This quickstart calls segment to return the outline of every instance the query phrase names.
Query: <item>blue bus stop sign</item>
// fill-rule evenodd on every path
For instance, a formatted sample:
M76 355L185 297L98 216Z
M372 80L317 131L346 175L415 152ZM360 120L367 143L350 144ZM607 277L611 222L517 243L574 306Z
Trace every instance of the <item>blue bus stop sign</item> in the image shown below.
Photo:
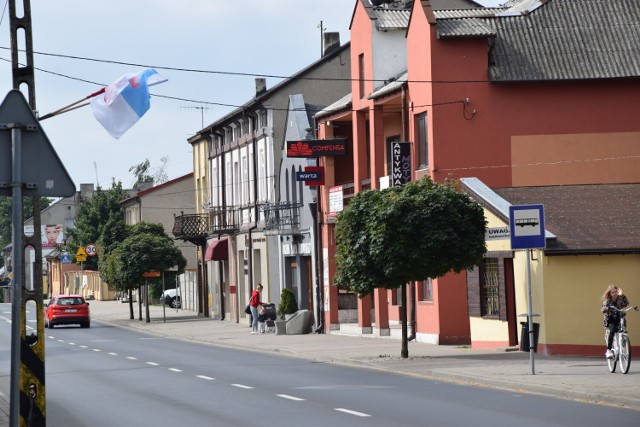
M511 250L522 249L546 248L544 217L544 210L543 205L521 205L519 206L509 206L511 245Z

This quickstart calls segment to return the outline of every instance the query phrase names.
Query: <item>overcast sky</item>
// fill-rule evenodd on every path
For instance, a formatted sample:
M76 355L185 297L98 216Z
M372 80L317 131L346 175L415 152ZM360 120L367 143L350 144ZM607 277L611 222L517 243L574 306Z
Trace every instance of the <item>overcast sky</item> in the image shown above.
M41 116L82 98L126 73L136 72L145 67L153 67L169 81L151 88L152 94L174 97L180 100L152 97L150 109L143 118L118 140L112 139L91 114L90 108L86 107L42 121L43 128L66 169L77 187L82 183L93 183L108 188L114 178L128 188L135 182L129 168L148 159L154 169L160 166L162 157L168 157L166 171L170 180L192 171L192 154L187 139L208 124L251 99L254 93L254 78L259 75L289 76L320 58L320 21L326 31L340 32L342 44L349 40L349 25L356 0L102 0L31 0L34 54L36 104ZM9 18L5 7L0 25L0 93L3 98L12 87ZM163 69L163 67L208 71L207 73ZM248 73L252 76L233 76L225 72ZM268 78L268 88L277 83L278 79Z

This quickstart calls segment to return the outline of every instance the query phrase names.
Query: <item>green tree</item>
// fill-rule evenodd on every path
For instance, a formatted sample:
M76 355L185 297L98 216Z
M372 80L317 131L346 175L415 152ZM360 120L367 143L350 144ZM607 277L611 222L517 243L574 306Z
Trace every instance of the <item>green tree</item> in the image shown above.
M142 222L128 228L126 237L121 243L117 244L108 256L105 268L105 274L111 283L119 290L128 291L130 296L133 290L138 288L145 283L144 272L153 271L166 271L177 265L178 271L173 274L179 274L183 272L187 262L179 248L175 246L173 239L167 236L162 225ZM133 320L133 309L132 300L130 297L130 315Z
M129 172L132 172L136 180L133 185L132 188L136 190L140 190L143 183L153 183L156 185L162 184L168 180L168 175L166 171L166 166L169 159L168 156L162 156L160 160L161 165L159 167L152 171L150 161L147 159L139 164L129 168Z
M0 250L12 242L12 197L0 197ZM33 197L23 197L23 219L30 219L33 215ZM52 204L52 199L41 197L40 200L42 211ZM5 264L3 259L1 265Z
M375 288L402 289L402 357L408 358L406 314L406 283L440 277L452 271L457 273L477 265L486 251L485 234L486 223L482 207L464 194L457 192L453 183L438 184L426 177L418 181L410 183L403 187L393 187L381 191L375 190L364 191L355 196L337 219L336 230L336 272L334 280L335 285L350 289L362 297L372 293Z
M136 179L132 187L135 190L140 190L141 184L151 182L153 182L153 177L150 173L150 163L148 159L145 159L145 161L137 165L129 167L129 172L133 173Z
M83 202L79 207L76 214L75 227L68 230L70 239L67 243L67 250L74 255L79 247L83 247L90 243L97 243L105 232L110 233L114 230L114 224L123 221L122 207L121 202L128 197L127 191L123 190L121 182L113 182L111 189L103 190L99 185L91 198ZM86 258L85 268L91 270L99 270L98 266L100 257L100 247L98 256Z

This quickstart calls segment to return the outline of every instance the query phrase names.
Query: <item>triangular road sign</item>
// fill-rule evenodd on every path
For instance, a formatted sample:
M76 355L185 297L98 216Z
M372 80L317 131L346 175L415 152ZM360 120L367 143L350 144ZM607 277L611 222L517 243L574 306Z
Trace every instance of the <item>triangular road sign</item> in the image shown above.
M9 92L0 106L0 196L12 196L12 183L13 159L12 129L20 129L20 142L21 154L20 159L22 191L23 196L69 197L75 194L75 185L68 174L39 123L21 92L14 89Z

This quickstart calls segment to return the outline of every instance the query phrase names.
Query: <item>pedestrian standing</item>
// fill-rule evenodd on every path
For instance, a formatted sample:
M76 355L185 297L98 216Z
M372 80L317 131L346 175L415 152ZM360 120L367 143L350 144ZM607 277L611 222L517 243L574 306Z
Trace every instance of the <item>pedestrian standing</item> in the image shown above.
M258 284L251 294L250 302L249 304L251 312L252 318L252 323L251 325L252 329L251 334L258 334L258 307L266 304L260 300L260 294L263 288L262 284Z

